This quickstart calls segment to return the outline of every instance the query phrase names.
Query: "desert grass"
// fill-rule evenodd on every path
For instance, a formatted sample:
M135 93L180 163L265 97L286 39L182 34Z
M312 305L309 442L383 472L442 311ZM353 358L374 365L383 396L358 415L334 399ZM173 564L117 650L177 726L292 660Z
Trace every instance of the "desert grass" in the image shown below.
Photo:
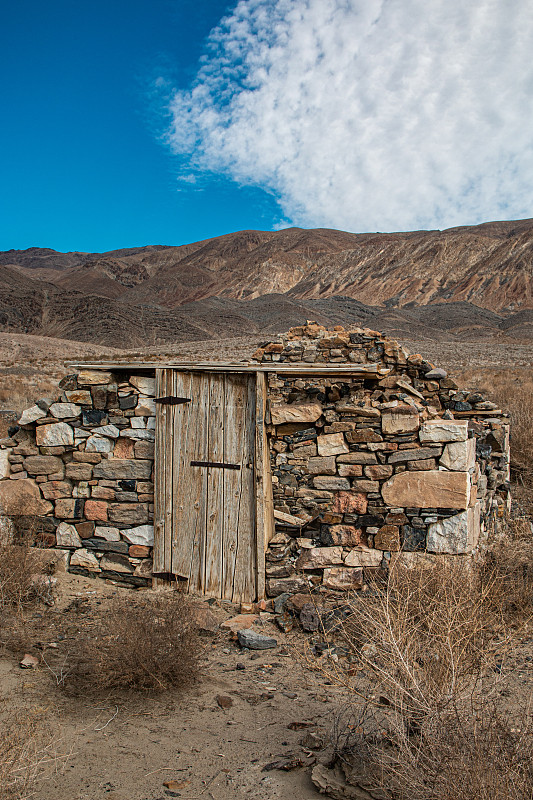
M97 693L110 690L154 691L181 690L188 688L198 680L199 670L200 650L196 627L188 599L180 593L162 593L116 600L104 611L99 611L87 619L71 643L68 654L60 670L51 667L58 686L73 695Z
M399 563L391 570L386 588L376 585L364 596L355 597L343 629L344 644L350 655L350 670L332 663L323 668L331 681L344 689L346 701L336 723L333 738L338 762L342 764L349 784L363 786L368 796L396 800L522 800L533 797L533 718L531 705L511 702L517 650L523 634L530 630L533 601L533 555L530 548L509 554L506 562L499 548L478 568L458 559L439 559L432 565L421 559L419 566L408 568Z

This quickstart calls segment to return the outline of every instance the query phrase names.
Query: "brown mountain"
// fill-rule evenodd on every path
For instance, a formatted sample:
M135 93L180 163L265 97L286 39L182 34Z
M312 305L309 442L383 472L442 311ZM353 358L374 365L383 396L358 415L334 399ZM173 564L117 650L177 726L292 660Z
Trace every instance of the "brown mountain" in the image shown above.
M136 346L191 339L275 332L312 316L328 324L360 323L405 337L412 331L429 338L443 335L471 340L495 337L531 339L533 332L532 274L533 270L533 219L511 222L494 222L439 231L355 234L327 229L306 230L293 228L275 232L243 231L178 247L152 246L116 250L105 253L63 253L41 248L0 253L0 329L112 344L119 339Z

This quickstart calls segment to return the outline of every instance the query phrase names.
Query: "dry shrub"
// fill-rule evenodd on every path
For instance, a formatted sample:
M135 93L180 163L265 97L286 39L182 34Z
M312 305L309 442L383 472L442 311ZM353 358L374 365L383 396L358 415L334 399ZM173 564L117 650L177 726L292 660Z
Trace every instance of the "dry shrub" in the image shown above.
M0 611L10 608L15 608L19 611L32 602L39 601L49 602L51 597L51 585L49 580L36 574L38 569L35 550L31 549L34 539L33 533L26 531L19 535L16 529L13 537L4 532L0 537Z
M508 548L507 561L498 549L479 570L457 558L439 558L434 565L422 562L411 569L399 564L391 570L387 586L353 601L351 614L344 627L345 642L351 652L357 678L353 680L335 666L328 671L331 681L342 684L350 694L334 738L337 756L351 785L364 786L369 797L411 800L522 800L533 797L533 721L528 709L512 714L508 707L510 679L507 665L513 658L517 625L523 627L530 620L533 591L530 555L523 573L524 557ZM360 678L365 674L367 685Z
M0 795L3 800L26 800L34 795L36 782L56 767L60 761L64 761L65 756L56 753L56 745L48 726L34 714L27 711L10 711L3 709L0 718L2 734L0 738Z
M199 645L193 618L187 598L177 593L162 593L141 599L135 597L115 601L109 610L98 612L91 625L81 629L70 650L65 668L56 676L58 684L71 694L89 693L100 690L151 690L162 691L174 688L187 688L199 677Z

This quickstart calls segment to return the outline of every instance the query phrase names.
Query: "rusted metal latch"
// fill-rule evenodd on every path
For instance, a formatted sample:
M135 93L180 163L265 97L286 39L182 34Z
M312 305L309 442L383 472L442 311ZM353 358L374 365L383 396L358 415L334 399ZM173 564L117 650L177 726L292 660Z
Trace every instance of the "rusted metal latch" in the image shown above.
M192 398L187 398L172 396L164 396L166 397L155 398L155 402L164 405L176 405L188 403L192 401Z
M226 469L241 470L241 464L236 464L220 462L202 461L191 461L190 464L192 466L207 467L212 467L217 468Z

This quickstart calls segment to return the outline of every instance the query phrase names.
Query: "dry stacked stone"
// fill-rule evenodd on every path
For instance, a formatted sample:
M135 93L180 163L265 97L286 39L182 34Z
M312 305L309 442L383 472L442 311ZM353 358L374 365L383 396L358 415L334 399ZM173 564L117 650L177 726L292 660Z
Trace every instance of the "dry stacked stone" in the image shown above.
M267 592L270 596L314 590L333 592L360 589L370 577L384 573L395 558L411 563L423 554L471 555L481 546L496 523L509 509L509 425L505 414L476 391L459 390L453 379L418 354L410 355L397 342L369 329L344 330L340 325L331 332L312 321L259 348L253 358L261 363L334 365L377 366L377 374L306 377L269 372L269 426L274 504L276 511L276 531L266 553Z
M267 593L272 596L316 590L327 594L362 588L372 576L383 575L395 559L411 562L434 555L469 556L482 546L491 530L509 509L509 428L507 416L476 391L460 390L447 374L417 354L409 355L397 342L369 329L336 327L332 332L311 321L262 346L254 355L255 365L269 365L267 427L269 436L276 528L266 553ZM147 585L152 577L154 493L155 377L140 365L133 370L84 369L60 381L61 393L51 401L40 400L25 412L0 445L0 513L37 533L38 544L62 550L71 572L96 575L131 585ZM353 372L305 376L304 369L312 365L353 365ZM294 365L290 375L275 370L275 363Z
M39 544L64 550L71 572L101 576L132 585L146 585L151 581L152 565L154 495L153 474L155 427L155 379L151 377L85 369L74 375L69 375L60 382L61 393L53 401L41 400L24 412L17 425L10 429L10 437L0 441L0 505L5 515L16 517L36 534Z

